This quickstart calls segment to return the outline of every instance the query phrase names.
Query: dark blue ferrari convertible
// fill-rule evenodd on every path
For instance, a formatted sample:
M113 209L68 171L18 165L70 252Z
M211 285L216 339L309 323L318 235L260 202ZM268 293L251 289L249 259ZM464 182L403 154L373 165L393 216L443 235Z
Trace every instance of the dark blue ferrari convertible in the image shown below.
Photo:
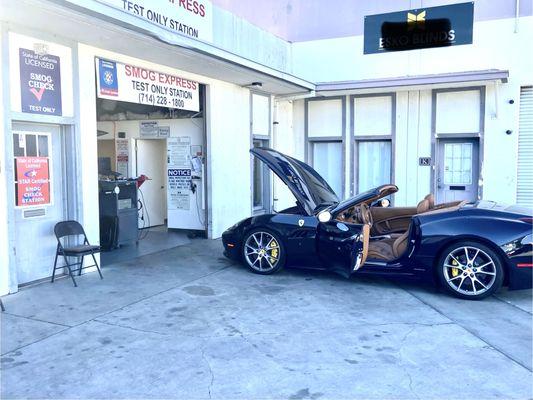
M296 199L296 206L279 212L251 217L237 223L225 231L222 237L226 256L244 262L254 272L261 274L272 274L285 266L331 270L349 278L353 274L378 274L393 277L409 277L437 283L454 296L467 299L483 299L506 285L511 289L531 288L532 284L533 250L532 224L533 220L530 210L514 206L507 206L488 201L479 201L475 203L458 202L435 204L433 196L428 194L416 207L388 207L388 197L399 190L394 184L382 185L341 202L325 180L307 164L271 149L254 147L252 154L266 164L289 188Z

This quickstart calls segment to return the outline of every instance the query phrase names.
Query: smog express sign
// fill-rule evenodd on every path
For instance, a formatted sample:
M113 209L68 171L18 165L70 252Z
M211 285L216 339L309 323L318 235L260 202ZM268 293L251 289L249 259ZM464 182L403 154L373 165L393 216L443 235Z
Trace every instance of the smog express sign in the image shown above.
M474 2L416 9L377 15L365 16L364 27L364 54L418 49L456 45L471 44L473 40L473 24Z
M102 98L169 108L199 111L199 83L178 76L155 71L131 65L96 58L97 82L98 97Z
M16 157L16 207L40 206L50 204L50 190L49 167L49 161L47 157Z
M210 42L212 41L212 9L211 2L206 0L130 0L100 0L100 2L108 4L128 14L149 22L170 32L200 40Z

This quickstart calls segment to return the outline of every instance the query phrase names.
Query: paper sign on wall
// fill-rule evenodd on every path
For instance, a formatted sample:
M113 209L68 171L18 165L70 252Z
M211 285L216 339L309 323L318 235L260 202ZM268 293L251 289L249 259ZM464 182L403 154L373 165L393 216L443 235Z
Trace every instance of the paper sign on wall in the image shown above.
M191 169L179 169L169 168L167 173L168 177L168 199L169 209L190 210L190 197L191 181L192 177L191 173Z
M16 157L16 197L16 206L21 207L50 205L50 189L49 160L47 157Z
M140 124L140 137L145 138L155 138L159 136L159 126L157 121L141 121Z
M131 65L96 58L97 82L97 94L99 98L115 100L182 110L199 111L199 83L178 76Z
M182 210L190 210L190 194L192 178L190 151L190 137L184 137L167 138L167 178L168 182L167 199L169 209Z
M61 116L62 112L60 60L58 56L46 54L38 54L32 50L20 48L19 53L20 78L21 96L21 108L22 112L38 114Z
M170 126L160 126L159 129L158 136L162 138L166 138L170 137Z
M128 177L129 150L129 139L116 139L116 172L120 173L124 177Z

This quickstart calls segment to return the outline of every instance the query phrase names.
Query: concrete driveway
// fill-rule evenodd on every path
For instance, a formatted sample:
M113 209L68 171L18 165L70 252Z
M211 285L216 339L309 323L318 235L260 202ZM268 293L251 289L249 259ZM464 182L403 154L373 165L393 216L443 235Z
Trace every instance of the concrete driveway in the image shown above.
M505 292L481 302L460 301L427 287L394 283L383 279L356 278L347 280L329 273L288 270L273 276L258 276L223 258L220 241L194 240L190 244L105 268L102 282L94 272L80 277L78 289L67 279L41 284L3 298L8 311L2 314L1 345L1 398L171 398L194 399L384 399L532 398L532 324L531 291Z

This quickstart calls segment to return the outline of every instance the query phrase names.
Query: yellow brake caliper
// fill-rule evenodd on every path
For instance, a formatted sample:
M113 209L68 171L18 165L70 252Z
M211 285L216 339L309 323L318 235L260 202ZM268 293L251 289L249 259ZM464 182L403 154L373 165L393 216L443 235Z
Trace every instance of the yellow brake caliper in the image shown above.
M271 250L270 251L270 259L271 263L273 263L277 260L278 254L278 246L277 242L273 239L270 243Z
M456 277L458 274L459 276L460 270L457 268L452 268L451 273L452 273L452 277ZM452 260L452 264L453 266L457 266L459 264L454 260Z

